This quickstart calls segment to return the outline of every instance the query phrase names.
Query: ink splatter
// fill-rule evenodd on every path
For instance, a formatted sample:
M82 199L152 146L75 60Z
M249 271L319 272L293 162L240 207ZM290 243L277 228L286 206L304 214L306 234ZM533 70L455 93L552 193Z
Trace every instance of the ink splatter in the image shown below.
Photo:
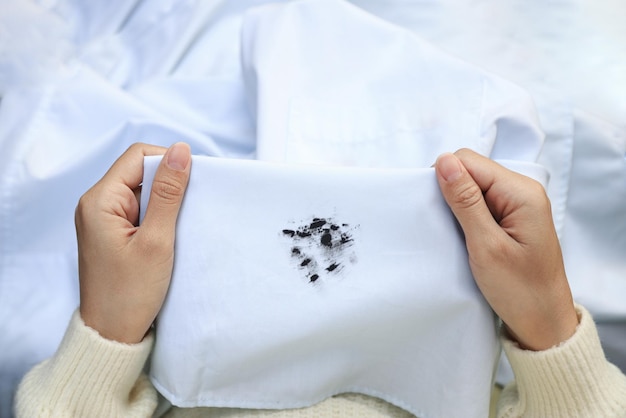
M330 272L331 272L335 270L336 268L340 266L340 264L334 263L332 264L325 269Z
M302 270L309 283L316 283L319 279L336 275L343 271L345 265L355 263L357 259L353 247L354 240L353 235L355 228L346 223L335 223L332 218L324 218L314 217L309 221L301 221L299 226L282 229L282 235L293 243L290 250L292 258L298 269Z

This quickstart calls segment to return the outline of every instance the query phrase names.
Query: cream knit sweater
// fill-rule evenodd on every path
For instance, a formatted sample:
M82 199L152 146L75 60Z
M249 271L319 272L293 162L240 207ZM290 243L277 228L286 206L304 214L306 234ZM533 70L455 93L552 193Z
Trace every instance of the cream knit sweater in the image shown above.
M158 405L157 393L142 371L153 342L152 335L137 345L128 345L106 340L95 331L85 326L77 311L72 318L62 343L54 356L33 368L24 378L18 390L15 407L17 418L53 417L150 417L154 415ZM541 352L526 351L517 347L515 343L503 337L504 348L515 373L516 381L504 390L499 402L497 417L502 418L524 417L533 418L626 418L626 377L605 359L592 318L584 308L578 306L580 324L574 336L558 346ZM294 410L248 410L219 408L202 408L184 409L172 407L165 411L165 417L207 417L216 418L231 417L294 417L298 418L329 417L412 417L409 413L378 399L356 394L345 394L330 398L312 407Z

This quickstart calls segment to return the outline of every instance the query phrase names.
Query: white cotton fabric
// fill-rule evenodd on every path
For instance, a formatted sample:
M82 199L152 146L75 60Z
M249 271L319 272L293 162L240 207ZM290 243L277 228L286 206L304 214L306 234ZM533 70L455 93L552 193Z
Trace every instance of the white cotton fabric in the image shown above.
M293 2L288 4L260 7L245 14L242 30L242 59L244 78L251 94L251 106L257 121L257 158L264 160L383 167L428 167L440 153L465 146L494 158L536 161L544 138L530 96L518 87L442 52L416 36L342 1L323 0Z
M192 177L178 227L177 258L172 287L158 322L158 336L151 367L153 382L169 401L178 406L223 406L247 408L290 408L310 405L336 393L354 391L381 397L419 416L486 416L496 351L493 317L472 283L462 239L440 195L431 169L382 170L391 167L429 167L440 152L465 146L496 158L536 161L543 139L531 100L520 88L440 52L410 33L375 18L344 2L317 0L262 7L246 13L242 27L243 74L257 128L257 158L291 165L279 165L195 158ZM296 232L320 218L354 235L354 243L339 261L327 255L320 243L323 233L292 239L281 230ZM148 185L157 162L148 158L144 179ZM457 350L456 340L472 347L471 353ZM378 167L374 171L355 167Z
M487 417L494 368L500 353L493 313L475 285L469 269L463 237L440 192L433 169L369 169L326 167L193 157L191 177L177 226L175 267L169 293L157 322L157 336L151 362L151 378L156 387L172 404L183 407L294 408L311 405L337 393L357 392L380 397L420 417ZM146 208L151 182L161 157L146 157L142 206ZM513 161L510 166L532 175L545 184L548 175L541 166Z
M141 141L167 146L178 140L190 143L195 154L256 159L258 131L260 159L275 160L377 166L409 165L419 159L429 166L437 153L425 147L403 154L410 131L425 138L423 127L435 126L434 132L460 134L468 147L493 141L493 132L465 136L450 113L443 129L414 114L424 109L424 102L413 104L391 78L378 79L363 89L358 87L361 74L398 77L398 85L408 78L405 70L384 66L383 56L399 57L394 49L373 57L364 47L347 55L363 65L358 68L333 51L335 42L345 50L347 30L332 39L325 31L325 19L338 26L337 7L324 16L315 12L317 36L329 46L325 54L317 48L295 50L289 40L272 39L286 49L284 53L248 36L258 32L243 23L256 21L243 15L253 7L274 2L276 7L297 2L262 0L70 0L0 2L0 333L0 418L12 417L12 397L19 379L29 368L53 353L78 302L77 262L73 213L78 199L131 143ZM358 32L379 49L385 38L396 49L428 43L428 49L449 52L462 61L484 68L523 87L532 96L546 140L538 159L551 173L548 188L574 296L614 330L626 322L623 285L626 275L623 209L626 205L622 180L626 169L626 27L623 23L626 4L620 0L551 2L459 0L352 0L352 4L372 15L357 20L380 35L368 35L366 26ZM274 92L257 90L253 75L261 70L265 79L274 75L269 72L316 75L298 66L309 51L318 61L334 55L353 89L333 95L326 78L315 77L291 106L284 103L282 89L293 91L294 83L270 83ZM626 365L626 332L606 331L613 350L610 359ZM442 86L451 108L471 114L474 87L461 88L462 105ZM291 34L314 48L314 34L293 27ZM343 128L331 140L326 135L326 119ZM277 67L250 48L261 48L285 66ZM418 42L391 30L402 27L422 40ZM259 104L270 107L278 122L269 122ZM277 31L258 21L264 40ZM291 11L301 26L310 27L313 23ZM439 64L452 60L435 53L429 56ZM376 16L390 23L384 36ZM395 152L384 151L385 138L395 145ZM495 96L512 90L491 86ZM346 25L350 33L358 26L352 18ZM416 63L412 54L399 63ZM397 95L384 96L383 86ZM438 110L449 105L435 101ZM506 108L506 114L525 114ZM345 124L354 117L359 125ZM477 78L465 73L468 82Z
M595 317L600 321L612 322L617 318L626 319L626 278L624 271L626 256L626 129L621 130L594 115L579 110L576 124L567 213L565 220L566 227L562 244L564 257L572 289L580 303L593 309ZM626 334L620 333L626 343ZM621 326L626 326L625 320Z

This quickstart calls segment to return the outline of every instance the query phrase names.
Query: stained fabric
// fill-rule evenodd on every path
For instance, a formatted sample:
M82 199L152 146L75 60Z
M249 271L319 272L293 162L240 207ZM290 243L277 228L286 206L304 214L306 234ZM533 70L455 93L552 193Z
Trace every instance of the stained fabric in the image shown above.
M488 413L493 374L499 354L495 317L472 280L462 235L439 190L433 169L366 169L193 157L191 177L177 224L176 259L170 290L158 319L150 375L155 386L173 405L184 407L198 406L273 409L307 407L338 393L355 392L379 397L420 417L485 417ZM547 173L541 166L514 160L505 164L546 184ZM146 157L144 187L148 192L161 157ZM146 207L148 198L145 192L142 207Z
M242 45L256 45L287 63L286 50L275 50L254 39L242 43L252 27L242 32L245 11L271 1L201 1L185 0L89 1L60 0L43 2L0 2L0 313L0 417L11 417L11 400L17 383L26 370L53 353L78 302L76 252L73 213L77 200L131 143L141 141L165 145L181 140L191 143L194 154L276 161L289 159L322 163L327 153L334 163L376 166L431 164L437 147L422 148L395 160L374 150L387 139L401 148L412 134L425 138L426 128L443 129L430 119L415 115L428 107L397 93L397 100L379 95L380 89L333 93L322 76L289 106L279 100L282 92L278 84L252 98L256 70L298 75L298 68L278 67L249 51L244 67ZM625 359L619 324L624 322L623 290L626 246L623 239L624 177L626 170L626 67L623 2L554 2L414 1L354 1L350 3L389 23L388 28L404 27L443 60L443 51L513 82L528 92L539 115L539 128L547 135L538 161L550 171L549 192L574 295L606 324L612 360ZM390 49L357 67L336 56L352 73L350 84L357 86L360 74L385 74L383 58L401 55ZM476 136L465 135L455 126L446 129L476 147L478 139L500 142L496 132L475 128ZM284 120L288 127L258 123L258 102ZM454 103L454 108L471 114L473 85L460 90L465 104ZM324 128L326 119L342 127L341 134L329 140ZM348 39L328 37L322 24L318 29L320 39L345 46ZM384 38L397 48L406 48L409 35ZM333 52L309 49L320 61ZM350 143L341 150L319 141L320 136L336 145ZM371 133L377 123L389 123L383 131ZM364 39L380 46L384 40L369 36ZM402 81L411 75L390 68ZM345 124L352 118L361 120L359 126ZM257 34L271 35L271 28L264 27ZM288 40L274 39L282 47L290 46ZM377 86L394 86L388 79ZM355 49L363 59L369 52ZM364 145L354 138L367 136ZM308 26L305 15L298 24ZM492 122L502 120L492 112ZM290 48L289 53L307 54ZM359 104L346 109L346 102ZM435 102L439 110L447 105Z

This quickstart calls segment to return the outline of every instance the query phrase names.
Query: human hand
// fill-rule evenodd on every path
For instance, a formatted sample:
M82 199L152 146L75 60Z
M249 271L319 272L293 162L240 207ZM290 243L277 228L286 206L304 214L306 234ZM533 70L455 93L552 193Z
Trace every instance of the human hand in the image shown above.
M560 247L553 223L549 200L542 186L532 179L511 171L488 159L470 150L462 149L453 154L444 154L439 157L435 165L438 181L443 195L464 231L470 266L476 282L487 301L504 322L513 338L524 348L532 350L541 350L549 348L569 338L575 331L578 321L566 276Z
M136 343L141 341L149 329L162 305L169 286L173 267L175 228L177 216L189 178L191 161L190 150L188 144L176 143L168 149L144 144L134 144L116 161L103 178L81 197L76 210L75 219L78 243L80 290L80 314L86 325L96 330L105 338L126 343ZM141 226L137 226L139 219L139 208L138 197L143 175L143 156L165 154L156 172L145 217Z

